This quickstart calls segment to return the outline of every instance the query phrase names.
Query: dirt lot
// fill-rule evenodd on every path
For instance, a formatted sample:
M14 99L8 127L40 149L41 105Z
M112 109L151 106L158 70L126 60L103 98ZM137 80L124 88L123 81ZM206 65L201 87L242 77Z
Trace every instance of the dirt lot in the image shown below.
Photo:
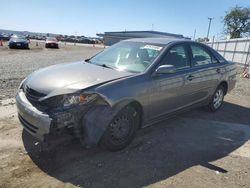
M59 49L44 49L42 45L36 46L33 42L31 50L9 50L5 47L0 47L0 168L0 187L72 187L76 186L85 187L250 187L250 80L238 78L237 86L225 99L225 104L219 112L211 113L202 108L180 114L173 118L150 127L141 130L131 145L123 151L112 153L96 148L85 150L77 142L70 138L66 141L61 142L50 150L45 152L39 152L40 147L36 140L23 131L17 119L13 95L21 80L31 72L39 68L58 63L77 61L84 59L98 52L101 48L69 46L63 46Z
M39 42L37 47L36 42L32 41L30 46L30 50L9 50L6 43L5 43L3 47L0 47L0 100L8 98L13 97L16 89L22 80L30 73L40 68L55 64L68 62L81 61L87 58L92 56L101 50L104 50L101 48L91 48L83 46L79 47L72 45L64 45L64 43L58 47L61 49L48 49L44 48L44 42Z

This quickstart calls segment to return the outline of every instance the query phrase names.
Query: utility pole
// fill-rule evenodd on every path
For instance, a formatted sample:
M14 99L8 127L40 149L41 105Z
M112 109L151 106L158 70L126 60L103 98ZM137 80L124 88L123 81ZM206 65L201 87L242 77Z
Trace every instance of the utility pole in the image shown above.
M211 17L207 18L209 19L209 24L207 34L207 41L210 40L208 39L210 30L211 22L213 18L209 18Z
M77 31L75 31L75 40L74 45L76 45L77 35Z
M152 24L152 31L154 31L154 24Z
M193 41L195 41L196 33L196 29L194 30Z

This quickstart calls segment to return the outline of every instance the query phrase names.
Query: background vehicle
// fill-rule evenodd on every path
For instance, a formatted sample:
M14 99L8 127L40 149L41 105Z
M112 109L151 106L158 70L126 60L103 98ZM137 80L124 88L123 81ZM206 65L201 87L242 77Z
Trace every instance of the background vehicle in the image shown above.
M235 87L236 70L235 64L227 61L213 49L205 45L187 40L183 40L160 38L145 38L141 39L132 39L115 44L85 62L81 62L58 65L41 69L31 74L20 86L16 98L20 122L28 132L42 141L55 131L64 128L70 128L86 147L99 144L112 151L116 151L124 148L132 141L138 129L145 126L154 124L172 114L182 110L199 106L208 106L211 111L216 111L221 107L225 94Z
M25 36L19 35L15 35L11 36L11 37L9 41L9 45L8 43L10 49L15 48L29 49L29 42Z
M7 34L0 34L0 40L8 41L10 38L11 37Z
M46 37L45 46L45 48L59 48L58 41L55 37Z

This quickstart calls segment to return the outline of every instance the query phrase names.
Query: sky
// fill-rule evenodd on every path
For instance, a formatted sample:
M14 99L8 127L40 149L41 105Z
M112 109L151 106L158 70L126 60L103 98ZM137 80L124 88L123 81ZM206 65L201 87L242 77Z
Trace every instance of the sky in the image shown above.
M213 18L211 24L210 37L214 36L221 39L223 30L223 17L227 11L236 5L246 7L250 7L250 0L1 0L0 5L1 9L0 24L0 29L8 29L12 30L51 33L71 35L83 35L91 37L95 37L97 33L101 33L111 31L117 31L152 30L171 33L182 34L187 37L193 37L195 29L196 31L196 38L201 37L206 37L208 28L208 16Z

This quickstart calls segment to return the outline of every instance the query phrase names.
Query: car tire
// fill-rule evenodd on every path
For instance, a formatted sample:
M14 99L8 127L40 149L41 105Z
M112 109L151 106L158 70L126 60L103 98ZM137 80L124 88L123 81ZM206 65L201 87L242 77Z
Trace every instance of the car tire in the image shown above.
M209 107L208 105L210 111L215 112L220 109L223 103L224 98L225 94L225 88L221 85L219 85L211 98L209 105Z
M137 111L131 106L127 106L121 110L111 121L104 134L101 139L100 143L101 147L107 150L112 151L118 151L123 149L131 143L135 136L138 128L138 124L140 116L139 115Z

